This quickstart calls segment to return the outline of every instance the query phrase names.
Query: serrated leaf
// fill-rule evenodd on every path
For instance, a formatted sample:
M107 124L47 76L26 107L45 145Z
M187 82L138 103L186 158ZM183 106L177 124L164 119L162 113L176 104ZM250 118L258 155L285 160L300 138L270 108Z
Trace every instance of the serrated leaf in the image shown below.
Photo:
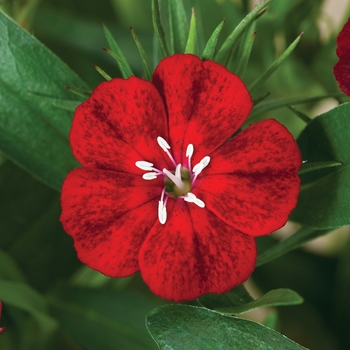
M11 159L34 176L59 191L63 180L67 173L78 164L72 155L67 136L71 125L72 114L56 107L42 95L52 98L70 100L73 96L63 87L70 85L87 90L89 89L68 67L32 36L23 30L4 14L0 12L0 98L1 102L0 107L0 149Z
M108 29L106 25L103 26L103 27L105 35L111 50L106 50L107 53L113 57L116 61L121 73L123 78L126 79L134 75L131 69L129 64L119 46L115 40L111 33ZM111 79L107 79L105 80L109 80Z
M210 37L204 48L202 56L202 60L212 60L214 56L216 47L220 33L221 33L225 20L223 20L215 29L211 36Z
M299 42L302 34L300 34L289 46L278 59L276 59L264 73L251 84L248 86L249 91L253 91L256 87L257 88L267 80L277 69L289 56L293 51Z
M172 39L173 53L184 53L188 36L188 25L187 21L186 12L182 0L178 0L176 1L168 1L169 18L170 26L170 35Z
M152 0L152 19L154 31L161 51L162 51L164 57L166 57L170 55L168 46L166 40L165 33L161 22L160 13L160 4L159 0Z
M203 308L184 305L168 305L156 309L147 315L146 322L149 331L161 350L199 350L227 349L282 350L298 350L305 349L279 333L260 324L251 321L230 316L225 316L216 312Z
M291 215L291 219L305 225L319 229L330 229L350 224L350 190L349 186L350 180L350 140L349 136L350 124L350 103L345 103L313 119L302 132L297 141L302 153L303 159L309 162L322 162L329 161L340 162L342 165L335 167L312 172L309 176L308 181L301 189L297 206ZM314 182L309 183L313 178Z
M302 227L295 233L289 237L282 241L281 241L265 251L260 254L257 259L256 266L261 266L282 256L293 250L297 249L306 243L316 238L326 234L330 231L328 230L317 230L310 228L306 227Z
M59 321L63 329L67 332L88 350L102 349L107 350L123 349L144 350L156 349L144 326L144 315L151 309L158 304L136 294L121 292L123 291L80 288L66 288L58 291L57 295L50 297L50 303L53 314Z
M215 56L215 60L220 63L223 63L230 52L232 48L236 42L242 34L244 30L256 17L272 0L265 0L263 1L259 1L252 11L242 20L234 30L228 37L224 42L219 50Z
M130 28L132 36L137 47L139 51L141 58L142 64L143 66L145 79L150 80L152 79L152 71L148 57L136 33L133 29L134 28Z
M286 305L294 305L302 303L303 299L295 292L289 289L281 289L271 290L261 297L255 300L253 300L245 289L243 285L241 285L226 293L218 295L212 294L205 295L198 299L199 303L204 307L228 314L237 315L259 308Z
M194 9L192 9L192 14L190 24L190 28L186 46L185 51L186 54L192 54L197 55L198 50L197 41L197 32L196 17Z

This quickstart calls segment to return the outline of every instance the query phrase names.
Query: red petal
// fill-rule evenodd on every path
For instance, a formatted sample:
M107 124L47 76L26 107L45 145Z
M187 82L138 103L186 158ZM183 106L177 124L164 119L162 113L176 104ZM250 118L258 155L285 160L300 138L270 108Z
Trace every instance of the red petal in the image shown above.
M169 202L168 212L169 216L165 225L157 224L152 228L143 245L140 252L140 269L143 278L153 292L161 297L175 301L192 300L206 293L224 293L246 280L253 271L256 257L256 248L254 238L234 230L209 212L192 204L189 205L190 215L186 203L178 200L174 203Z
M157 167L166 166L159 163L165 154L157 144L157 137L161 136L166 139L168 138L167 124L164 106L158 92L150 82L134 77L125 80L116 79L100 84L92 93L89 99L80 105L75 113L70 134L70 140L74 155L83 166L117 170L137 174L144 173L135 166L135 161L146 160L153 163L157 160Z
M296 143L287 129L275 120L269 119L253 125L236 136L212 154L210 165L203 172L202 177L198 179L193 193L205 203L207 208L232 227L247 234L256 235L268 234L282 227L286 222L291 211L295 207L300 188L300 181L297 173L301 165L301 155Z
M119 277L125 277L139 270L137 257L141 245L150 229L157 219L158 202L162 188L152 185L138 176L111 171L106 171L95 169L75 169L67 177L63 185L61 200L62 210L61 221L66 232L73 237L79 259L90 267L110 276Z
M302 160L300 151L292 135L285 126L273 119L268 119L252 125L240 133L213 153L208 167L203 171L203 175L227 173L244 174L250 175L254 173L261 173L269 176L273 174L284 176L288 174L296 174L301 166Z
M336 52L339 58L339 60L334 67L333 72L341 90L350 97L350 17L347 22L344 26L342 30L339 34L337 38L337 48Z
M201 61L197 56L178 54L162 60L156 69L153 76L153 82L160 92L165 102L169 119L170 141L175 157L179 162L189 142L194 145L194 164L217 148L239 128L248 116L253 105L248 91L239 77L231 73L224 67L212 61Z

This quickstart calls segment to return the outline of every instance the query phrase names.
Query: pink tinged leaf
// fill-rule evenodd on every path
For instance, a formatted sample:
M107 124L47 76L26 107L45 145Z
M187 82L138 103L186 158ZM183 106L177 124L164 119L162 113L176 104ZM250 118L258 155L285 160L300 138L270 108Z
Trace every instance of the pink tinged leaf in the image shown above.
M138 261L138 251L149 230L157 220L157 205L161 188L137 176L124 173L94 169L75 169L67 177L63 186L61 199L62 207L61 221L66 232L73 237L79 259L90 267L99 271L106 275L116 277L125 277L139 270ZM154 180L156 184L158 180Z
M127 79L114 79L108 82L101 83L92 93L89 99L80 105L75 113L70 134L70 140L74 155L83 166L115 170L142 175L142 171L135 166L136 161L146 160L153 163L157 160L157 165L166 166L166 158L156 142L158 135L168 139L168 129L164 106L158 92L150 82L134 77Z
M181 201L168 201L169 216L165 226L158 224L154 225L141 248L139 258L142 277L154 293L164 298L176 301L192 300L206 293L224 293L246 280L253 271L256 257L256 248L254 238L234 230L209 212L192 204L187 204Z
M193 144L195 149L193 163L194 165L217 148L237 130L247 118L253 106L251 98L248 91L241 80L222 66L212 61L202 61L194 55L177 54L162 60L154 72L153 81L163 98L166 106L169 120L170 144L174 152L175 159L184 163L185 151L188 144Z

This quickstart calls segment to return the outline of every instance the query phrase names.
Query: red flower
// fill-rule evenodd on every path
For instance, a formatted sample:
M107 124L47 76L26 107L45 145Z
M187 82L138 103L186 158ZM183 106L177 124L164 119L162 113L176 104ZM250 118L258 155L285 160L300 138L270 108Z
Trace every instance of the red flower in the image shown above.
M62 191L62 222L65 230L73 237L80 261L109 276L122 277L130 275L140 270L143 278L153 292L161 297L177 301L193 299L207 293L222 293L245 281L253 271L256 257L255 236L268 234L284 225L297 200L300 185L297 172L301 164L301 156L293 137L284 126L274 120L266 120L249 127L227 142L246 119L253 105L250 95L241 80L222 66L211 61L202 61L196 56L179 54L163 59L154 72L153 83L139 78L117 79L100 84L86 101L77 108L70 133L70 140L74 155L84 167L72 171L65 180Z
M341 90L350 97L350 17L347 22L344 26L342 30L339 34L337 38L337 47L336 52L339 60L334 67L333 72Z
M2 315L2 303L0 300L0 319ZM2 333L6 328L7 327L0 327L0 333Z

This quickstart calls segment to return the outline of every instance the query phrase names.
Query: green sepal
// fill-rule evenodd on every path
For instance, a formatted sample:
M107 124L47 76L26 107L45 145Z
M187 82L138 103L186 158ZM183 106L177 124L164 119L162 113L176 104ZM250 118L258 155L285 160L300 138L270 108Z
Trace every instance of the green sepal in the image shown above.
M186 16L186 12L182 0L178 0L174 1L168 1L169 21L170 32L170 36L171 52L174 53L181 53L185 52L186 45L189 31L188 30L188 25Z
M248 89L251 91L261 86L277 69L289 56L293 51L299 42L303 33L301 33L289 46L278 59L276 59L264 73L251 84L249 85Z
M66 86L65 89L75 94L84 98L85 99L89 97L91 93L91 91L88 91L88 90L75 87L70 86Z
M166 39L165 33L161 22L160 13L160 4L159 0L152 0L152 19L154 31L160 48L162 53L164 57L166 57L170 55L168 45Z
M146 325L151 335L156 342L160 350L164 350L168 349L175 350L189 350L240 349L299 350L306 349L279 333L262 325L252 321L222 314L205 308L178 304L159 307L151 311L146 318Z
M93 68L106 80L108 81L112 80L112 77L101 68L95 64L93 64Z
M106 38L111 50L105 49L103 50L113 57L116 61L121 73L123 78L126 79L134 75L129 64L119 46L115 40L111 33L108 29L106 25L103 25L103 28Z
M289 105L294 105L306 103L310 103L317 102L324 99L331 97L340 97L344 95L340 92L310 97L303 97L285 98L281 98L265 101L254 107L249 117L249 120L256 118L262 114L278 108L285 107Z
M329 230L316 230L312 228L306 227L302 227L295 233L289 237L284 240L279 242L270 248L260 254L257 259L256 266L261 266L282 256L293 250L294 250L302 246L308 242L329 232Z
M256 22L252 21L247 27L242 37L239 48L237 56L239 57L237 64L234 70L234 73L238 75L241 79L243 79L250 56L254 41L256 34Z
M303 299L295 292L289 289L281 289L271 290L259 298L254 300L249 294L243 285L239 285L227 293L221 294L211 294L205 295L198 299L198 302L205 307L222 313L234 315L245 313L258 308L277 306L296 305L302 303Z
M186 55L187 54L192 54L197 55L198 51L197 36L197 32L196 17L194 9L192 9L192 14L190 24L190 28L187 42L185 50Z
M152 69L147 55L138 37L132 27L130 27L131 34L137 47L140 54L143 67L144 71L144 75L145 79L150 80L152 79Z
M242 20L234 30L227 38L222 45L215 56L215 60L220 63L223 63L228 56L236 42L242 34L244 30L251 22L255 20L260 11L261 11L273 0L265 0L257 3L253 10Z
M324 161L322 162L310 162L312 163L307 162L303 164L302 165L298 173L300 175L304 174L308 172L334 167L341 166L342 164L341 162L333 161Z
M253 105L255 106L261 102L265 99L270 95L270 92L268 92L262 95L260 95L256 97L252 97Z
M307 124L312 120L311 118L304 113L298 110L293 106L287 106L289 110L293 113L301 120Z
M202 60L212 60L214 56L216 47L220 33L221 33L225 20L223 20L215 29L209 39L204 48L202 55Z

